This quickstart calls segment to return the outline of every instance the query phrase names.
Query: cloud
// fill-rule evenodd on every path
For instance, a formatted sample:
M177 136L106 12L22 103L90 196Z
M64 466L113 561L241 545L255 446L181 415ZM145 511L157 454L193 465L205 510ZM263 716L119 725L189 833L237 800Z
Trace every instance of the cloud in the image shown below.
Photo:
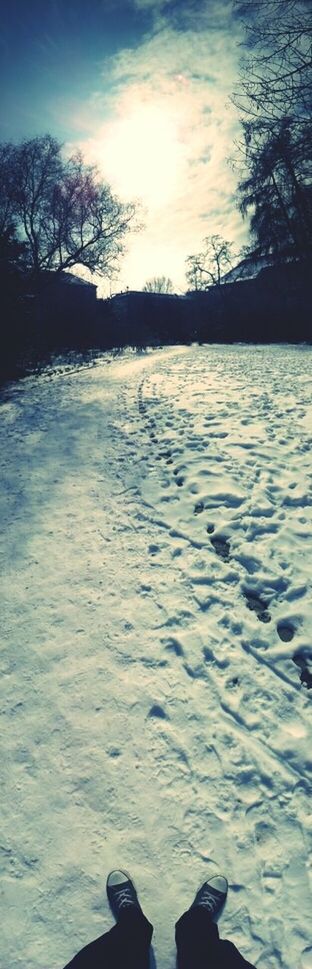
M165 0L134 0L137 9L151 7L154 15L154 30L136 49L124 49L104 64L102 73L103 93L99 89L96 96L96 114L104 118L95 136L87 137L82 147L87 157L98 162L103 174L122 197L141 194L147 207L146 228L132 243L122 269L121 281L132 288L141 286L147 277L163 273L172 277L177 288L184 288L185 257L200 248L203 236L217 232L239 245L246 241L246 233L235 205L236 180L227 160L238 132L237 116L229 98L237 78L239 27L230 17L230 3L205 3ZM182 15L189 25L181 30ZM179 30L176 25L179 10Z

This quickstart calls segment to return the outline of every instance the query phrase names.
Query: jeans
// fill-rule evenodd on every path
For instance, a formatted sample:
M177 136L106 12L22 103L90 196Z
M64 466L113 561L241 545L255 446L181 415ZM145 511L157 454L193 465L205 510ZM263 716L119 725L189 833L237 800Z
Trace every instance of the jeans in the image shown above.
M153 927L139 909L127 908L121 914L118 922L112 929L84 948L66 965L65 969L149 969L149 956ZM175 934L177 949L177 969L255 969L252 965L242 957L232 942L220 939L217 925L211 919L208 912L202 907L194 907L183 914L175 926Z

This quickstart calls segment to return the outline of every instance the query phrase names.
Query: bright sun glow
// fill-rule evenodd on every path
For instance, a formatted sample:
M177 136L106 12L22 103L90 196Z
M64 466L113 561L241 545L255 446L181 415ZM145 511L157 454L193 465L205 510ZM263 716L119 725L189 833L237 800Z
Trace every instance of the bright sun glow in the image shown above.
M178 193L179 177L184 166L185 148L178 138L178 127L176 119L160 107L145 105L135 110L128 118L119 120L106 128L101 138L93 146L97 161L106 177L122 197L140 197L149 208L155 208L164 205Z

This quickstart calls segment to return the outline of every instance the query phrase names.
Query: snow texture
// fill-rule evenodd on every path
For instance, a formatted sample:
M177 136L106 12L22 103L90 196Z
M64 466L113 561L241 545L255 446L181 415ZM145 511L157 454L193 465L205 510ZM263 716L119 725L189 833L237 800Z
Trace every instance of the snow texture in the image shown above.
M229 897L219 927L259 969L311 969L311 755L312 609L311 586L311 348L304 346L195 346L102 358L92 369L46 373L11 386L1 405L3 565L1 782L3 813L1 845L3 912L2 964L8 969L60 969L82 946L113 925L105 894L106 874L113 867L124 867L132 873L145 912L155 926L153 945L158 969L175 965L174 922L191 902L200 883L218 868L229 878Z

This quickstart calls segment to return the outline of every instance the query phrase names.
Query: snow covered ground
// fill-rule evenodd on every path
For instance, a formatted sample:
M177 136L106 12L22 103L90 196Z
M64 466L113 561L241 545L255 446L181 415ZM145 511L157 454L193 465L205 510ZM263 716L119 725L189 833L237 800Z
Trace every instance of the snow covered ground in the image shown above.
M312 659L311 536L312 350L307 347L192 347L104 358L92 368L31 378L10 387L1 404L3 566L1 778L3 817L1 841L3 933L2 965L7 969L60 969L81 947L113 924L104 893L106 874L111 867L126 867L133 875L145 912L155 925L153 944L158 969L174 969L174 921L191 902L199 885L217 866L229 877L230 891L220 927L260 969L312 969L311 918L311 739Z

